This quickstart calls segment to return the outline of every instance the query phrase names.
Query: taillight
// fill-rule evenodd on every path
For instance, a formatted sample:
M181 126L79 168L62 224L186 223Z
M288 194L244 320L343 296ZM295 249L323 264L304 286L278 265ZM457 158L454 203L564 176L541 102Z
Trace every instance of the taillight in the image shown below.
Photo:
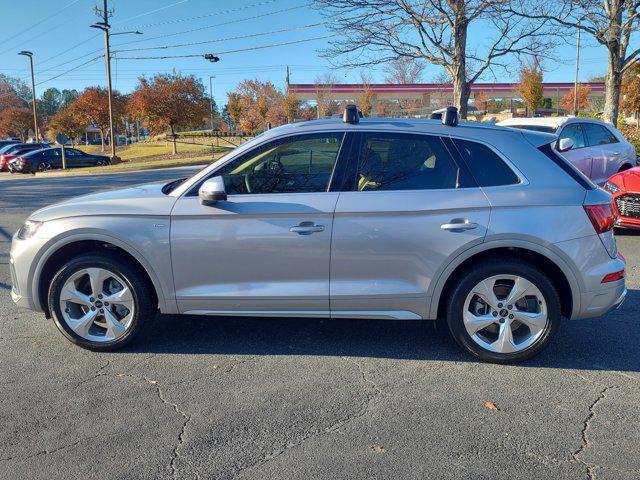
M27 162L27 160L23 158L18 158L18 160L17 161L21 163L26 164Z
M607 232L614 228L615 220L615 213L613 203L606 203L608 204L590 205L583 205L584 209L588 216L596 232L599 234Z
M605 275L601 281L601 283L605 283L612 282L623 279L625 276L625 271L623 268L623 270L609 274Z

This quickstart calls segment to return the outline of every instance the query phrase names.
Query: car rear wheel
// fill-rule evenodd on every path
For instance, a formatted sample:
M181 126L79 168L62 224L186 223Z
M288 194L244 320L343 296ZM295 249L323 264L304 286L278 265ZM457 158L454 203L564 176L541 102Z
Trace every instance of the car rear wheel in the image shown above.
M561 311L559 296L553 284L546 275L531 264L508 259L499 259L479 264L461 279L450 298L447 310L447 323L456 342L471 354L483 360L498 363L516 363L530 358L541 352L549 343L560 323Z
M98 159L95 165L98 166L105 166L110 164L110 161L105 159Z
M154 315L157 307L153 302L153 288L139 270L120 260L117 256L106 253L95 253L81 256L71 260L58 271L50 285L48 299L50 311L59 330L72 342L84 348L100 351L113 350L120 348L132 341L146 320Z
M51 164L48 162L43 162L39 164L37 168L39 172L45 172L51 170L52 168Z

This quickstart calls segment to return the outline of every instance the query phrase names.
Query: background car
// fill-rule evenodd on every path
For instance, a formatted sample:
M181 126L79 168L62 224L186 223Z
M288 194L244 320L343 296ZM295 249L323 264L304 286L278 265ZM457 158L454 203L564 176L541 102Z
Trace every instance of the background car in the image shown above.
M56 168L63 168L61 148L48 148L35 151L30 151L10 161L10 170L14 172L25 173L34 173L37 171L43 172ZM109 157L98 155L92 155L73 148L65 148L66 164L66 168L74 168L94 166L103 166L111 163Z
M616 213L616 227L640 229L640 167L636 167L613 175L604 185L604 189L613 195L614 202Z
M8 165L10 161L18 156L30 151L39 150L51 146L47 143L17 143L13 144L7 145L0 150L0 170L10 170Z
M618 172L626 170L635 166L637 157L635 147L625 139L623 135L610 124L591 118L563 117L548 117L544 118L513 118L498 122L498 125L542 132L558 134L560 139L567 138L573 140L573 147L561 154L587 176L599 185L603 185L610 176Z
M4 146L20 143L19 141L15 140L0 140L0 149L6 147Z

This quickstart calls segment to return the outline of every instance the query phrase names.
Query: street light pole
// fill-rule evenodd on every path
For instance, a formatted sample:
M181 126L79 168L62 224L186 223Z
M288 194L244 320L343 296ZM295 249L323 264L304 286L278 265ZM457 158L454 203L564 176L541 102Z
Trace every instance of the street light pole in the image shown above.
M29 51L22 51L18 54L29 57L31 77L32 89L32 106L33 110L34 130L35 141L37 142L39 138L38 130L37 117L36 101L35 84L34 76L33 59L33 53Z
M213 133L214 127L214 101L212 85L212 79L217 78L214 76L209 76L210 86L210 107L211 125L211 129Z

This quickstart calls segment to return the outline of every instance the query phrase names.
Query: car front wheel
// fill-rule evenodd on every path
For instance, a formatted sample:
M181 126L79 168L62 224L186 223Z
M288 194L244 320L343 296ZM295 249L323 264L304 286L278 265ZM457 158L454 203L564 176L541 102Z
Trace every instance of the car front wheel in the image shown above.
M153 302L153 288L139 270L133 267L116 256L108 253L94 253L80 256L71 260L58 271L51 282L48 299L50 311L59 330L72 342L84 348L101 351L118 349L129 343L141 329L144 322L155 314L157 306Z
M508 259L498 259L478 264L459 281L450 298L447 310L447 323L456 342L473 355L483 360L498 363L516 363L533 357L545 348L558 328L561 317L561 308L558 294L553 284L546 275L529 263Z

